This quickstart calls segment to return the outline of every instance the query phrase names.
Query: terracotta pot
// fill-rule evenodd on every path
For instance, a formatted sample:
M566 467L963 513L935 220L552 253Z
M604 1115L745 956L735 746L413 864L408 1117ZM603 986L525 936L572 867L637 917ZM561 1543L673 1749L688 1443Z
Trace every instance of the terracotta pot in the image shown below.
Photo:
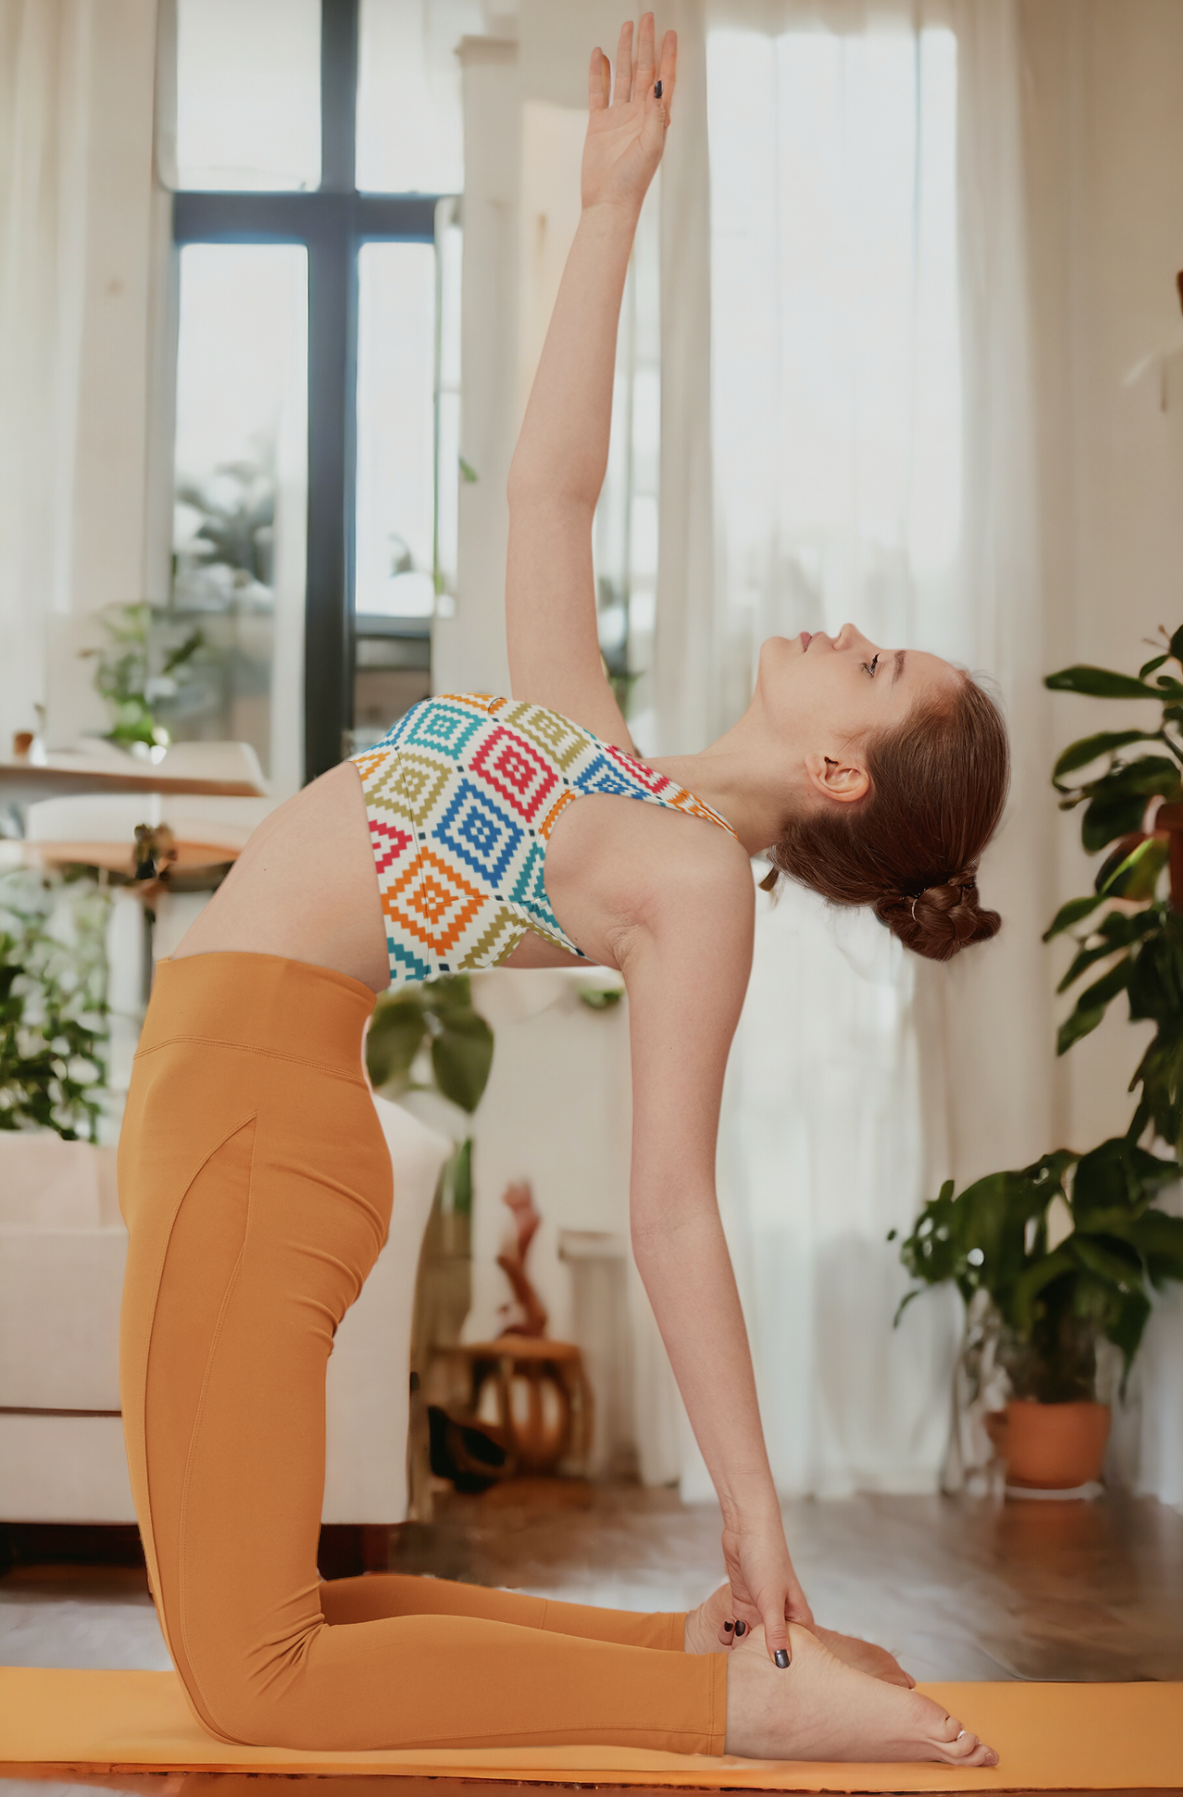
M1007 1466L1008 1484L1047 1490L1069 1490L1099 1479L1110 1429L1111 1415L1109 1407L1095 1402L1041 1403L1031 1400L1013 1400L1007 1405L1004 1424L989 1431Z

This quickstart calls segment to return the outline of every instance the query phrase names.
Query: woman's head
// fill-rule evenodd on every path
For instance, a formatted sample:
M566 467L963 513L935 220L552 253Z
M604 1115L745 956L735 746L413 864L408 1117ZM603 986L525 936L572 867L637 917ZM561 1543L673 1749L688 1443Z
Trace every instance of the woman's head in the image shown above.
M803 633L800 639L771 639L761 662L762 699L774 725L781 714L798 744L815 743L802 756L804 795L769 855L774 867L837 904L870 906L907 947L932 959L947 960L961 948L996 934L1000 916L977 905L976 872L980 855L999 822L1008 786L1009 756L1005 728L993 700L965 674L935 656L913 651L880 651L849 624L834 638Z

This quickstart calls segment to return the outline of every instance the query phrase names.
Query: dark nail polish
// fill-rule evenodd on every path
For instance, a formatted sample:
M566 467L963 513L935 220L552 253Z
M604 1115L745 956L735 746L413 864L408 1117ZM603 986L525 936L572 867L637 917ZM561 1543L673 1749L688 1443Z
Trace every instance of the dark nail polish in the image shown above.
M655 98L660 100L662 98L663 90L663 84L660 79L655 83L654 94Z
M735 1627L735 1623L732 1621L725 1621L723 1625L725 1631L731 1632Z
M747 1625L742 1621L738 1621L735 1626L735 1633L737 1638L741 1638L747 1629Z
M776 1666L780 1669L787 1669L790 1664L789 1657L787 1651L783 1649L778 1649L775 1653L774 1657Z

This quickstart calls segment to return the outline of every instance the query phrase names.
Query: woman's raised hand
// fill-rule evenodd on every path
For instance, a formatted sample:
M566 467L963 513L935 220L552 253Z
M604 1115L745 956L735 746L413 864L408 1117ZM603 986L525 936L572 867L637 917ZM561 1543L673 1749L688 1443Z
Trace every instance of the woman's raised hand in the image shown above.
M799 1623L811 1629L815 1627L812 1612L792 1566L779 1513L765 1524L725 1526L723 1537L724 1559L734 1605L734 1620L750 1629L763 1626L768 1653L781 1665L789 1665L790 1649L787 1623Z
M614 93L609 60L598 47L592 54L589 75L589 123L582 164L582 203L585 208L607 204L638 210L662 156L676 73L676 33L668 30L662 44L660 68L656 64L654 15L648 12L642 16L634 53L634 29L631 21L623 24L618 45ZM654 90L658 80L663 90L659 99Z

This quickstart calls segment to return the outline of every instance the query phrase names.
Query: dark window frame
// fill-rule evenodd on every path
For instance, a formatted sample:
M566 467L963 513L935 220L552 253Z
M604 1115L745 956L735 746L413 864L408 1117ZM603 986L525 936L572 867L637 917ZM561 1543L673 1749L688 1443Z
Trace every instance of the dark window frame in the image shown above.
M353 594L354 576L358 254L363 243L378 241L435 243L436 195L362 195L355 181L359 0L322 0L320 70L322 175L317 192L177 192L173 197L173 237L176 247L199 243L299 243L307 248L309 289L308 396L308 491L304 679L304 774L307 782L336 764L348 750L347 734L353 725L354 636Z

